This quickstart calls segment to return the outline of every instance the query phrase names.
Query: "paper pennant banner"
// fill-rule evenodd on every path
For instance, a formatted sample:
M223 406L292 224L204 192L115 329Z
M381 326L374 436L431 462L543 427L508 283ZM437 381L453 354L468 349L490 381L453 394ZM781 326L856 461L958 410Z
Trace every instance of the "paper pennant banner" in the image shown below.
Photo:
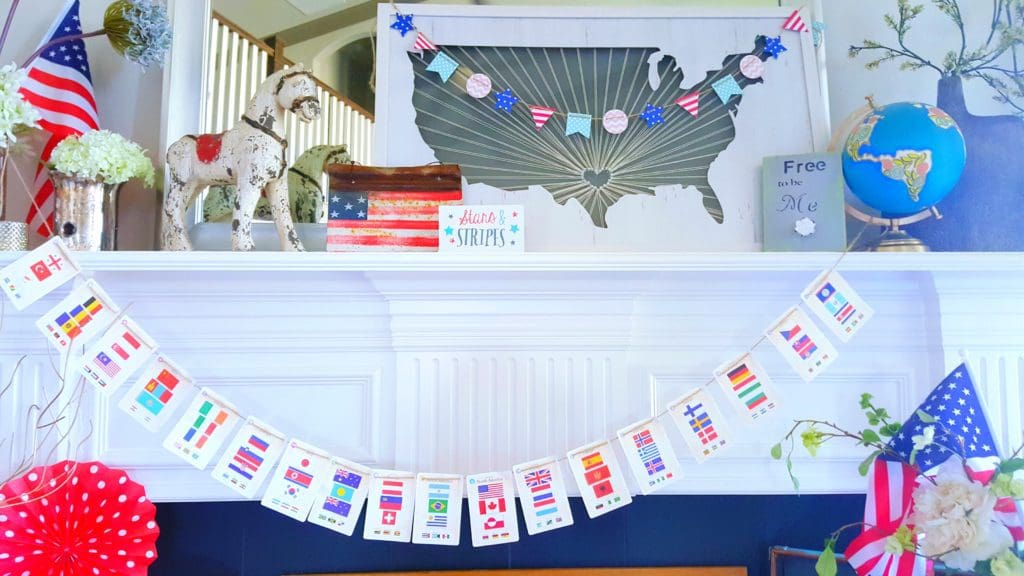
M792 367L805 381L811 381L836 360L838 356L838 352L827 338L801 309L794 307L780 318L766 334L771 341Z
M412 538L413 544L424 544L458 546L460 541L462 508L462 476L454 475L418 474L416 481L416 494Z
M590 518L594 518L630 504L632 499L616 456L610 442L603 440L576 449L568 453L569 465L579 489L587 511Z
M723 104L727 104L732 96L742 94L742 89L733 76L729 75L713 83L712 87L715 92Z
M590 115L575 113L569 113L567 117L565 135L570 136L574 134L579 134L587 138L591 138L591 130L593 121Z
M685 110L695 118L697 118L699 114L699 103L700 93L691 93L683 96L676 100L676 104Z
M329 456L320 449L294 439L288 443L261 501L261 505L301 522L307 518L321 486L329 472Z
M191 376L164 355L156 355L142 371L139 377L119 402L119 407L136 421L151 432L159 430L164 424L192 393L195 383Z
M406 15L402 14L395 14L395 20L389 27L401 33L402 38L409 32L415 29L415 25L413 23L413 15L411 14Z
M371 480L363 535L364 539L400 542L409 542L411 538L416 477L412 474L404 472L375 471Z
M763 76L765 67L764 62L756 55L750 54L741 59L739 67L742 75L749 79L758 79Z
M511 89L507 89L502 92L495 94L495 110L511 113L514 105L520 101L518 97L514 95Z
M635 480L644 495L650 494L679 479L682 475L680 464L670 443L663 427L657 419L649 419L618 431L619 441Z
M36 326L63 355L72 349L72 345L86 344L103 333L116 319L121 311L95 280L89 279L75 288L55 306L48 311L36 322Z
M0 277L3 289L17 310L23 310L65 283L80 272L80 268L63 242L59 237L55 237L0 270Z
M479 547L510 543L519 541L518 521L511 474L504 472L496 472L471 475L466 478L472 541L473 547Z
M713 398L703 390L698 388L690 393L670 403L667 408L695 459L701 463L717 455L731 443L728 427L722 414Z
M472 75L467 79L466 86L466 91L471 97L479 99L485 97L490 94L492 87L492 83L489 77L483 74L477 73Z
M723 365L715 371L715 378L721 385L730 401L739 412L754 421L761 419L779 406L779 401L773 385L762 365L752 355L748 353L733 361Z
M227 445L226 450L213 470L212 475L216 480L248 499L253 499L270 474L285 448L286 436L256 418L250 417L242 425L234 437Z
M422 54L423 50L432 51L438 51L439 49L436 45L427 38L423 33L418 31L415 41L409 51L412 52L416 52Z
M820 47L821 44L824 38L824 33L827 27L825 23L821 21L812 21L812 31L813 43L815 47Z
M804 302L827 327L844 342L848 342L872 317L874 312L852 288L838 272L824 272L810 284L802 295Z
M766 38L765 42L764 53L777 60L779 55L788 50L783 44L780 36L772 38Z
M106 333L86 350L78 365L78 370L87 380L103 391L108 392L117 388L127 381L133 373L150 359L158 347L151 337L128 316L123 316L107 329Z
M203 387L163 441L163 446L200 470L205 469L214 455L228 438L239 419L239 414L235 407L207 388Z
M800 14L799 10L794 10L792 14L787 18L782 27L785 30L799 32L808 32L810 29L805 23Z
M347 536L352 535L367 498L372 471L368 468L338 457L332 457L329 463L328 471L330 478L326 476L319 493L309 514L307 521Z
M556 110L552 108L537 106L530 106L531 114L537 130L541 130L546 123L552 116Z
M646 122L648 127L653 127L664 123L665 121L663 117L664 108L660 106L655 106L649 103L646 106L645 111L641 114L641 118Z
M438 74L443 82L447 82L459 67L458 63L444 52L438 52L426 69L428 71L434 72Z
M572 525L573 519L569 505L562 473L557 460L552 457L516 465L513 469L514 476L528 534L533 535Z

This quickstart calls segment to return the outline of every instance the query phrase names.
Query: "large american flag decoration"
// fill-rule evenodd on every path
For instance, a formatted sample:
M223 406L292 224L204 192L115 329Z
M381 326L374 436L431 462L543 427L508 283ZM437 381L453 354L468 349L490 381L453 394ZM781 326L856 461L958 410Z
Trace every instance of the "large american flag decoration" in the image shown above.
M438 251L438 208L442 205L460 204L462 199L461 174L458 166L450 165L398 168L381 168L360 166L351 164L328 165L327 171L330 176L330 190L328 196L327 251L332 252L373 251Z
M55 146L64 138L99 128L98 114L93 91L90 68L84 42L80 40L70 40L47 49L28 67L28 78L20 91L24 98L39 110L41 127L50 134L42 150L34 181L34 201L26 216L26 223L35 227L39 235L50 236L53 232L53 211L51 199L53 188L44 169L44 163L48 161ZM82 33L79 11L79 0L70 0L39 45Z

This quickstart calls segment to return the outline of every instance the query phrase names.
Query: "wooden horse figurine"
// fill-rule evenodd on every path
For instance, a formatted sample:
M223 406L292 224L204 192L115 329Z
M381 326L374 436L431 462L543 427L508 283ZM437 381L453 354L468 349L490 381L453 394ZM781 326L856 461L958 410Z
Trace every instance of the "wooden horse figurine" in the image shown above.
M221 134L187 135L168 148L167 159L171 180L164 207L162 233L162 243L165 250L188 250L192 248L185 224L185 212L199 192L212 184L226 185L234 184L237 190L232 223L232 248L237 251L248 251L253 249L252 222L257 203L265 191L283 251L304 251L303 246L295 230L290 211L286 166L285 112L292 111L304 124L319 119L321 111L316 92L316 84L310 72L299 66L271 74L257 90L241 119L233 128Z

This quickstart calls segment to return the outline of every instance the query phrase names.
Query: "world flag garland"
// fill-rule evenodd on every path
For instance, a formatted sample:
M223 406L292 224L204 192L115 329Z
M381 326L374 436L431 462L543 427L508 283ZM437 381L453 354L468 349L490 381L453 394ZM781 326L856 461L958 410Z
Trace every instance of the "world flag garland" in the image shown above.
M630 115L619 109L609 110L598 116L578 110L561 110L537 103L524 103L537 130L542 130L552 116L557 114L566 118L565 136L590 139L593 122L599 122L609 134L617 135L625 133L631 118L641 119L647 128L652 129L667 123L665 113L676 108L694 119L698 117L701 98L713 92L726 105L733 96L741 96L743 89L734 76L730 75L716 82L710 90L687 92L672 102L661 105L647 101L643 109ZM411 32L416 32L406 51L424 56L428 51L432 54L425 70L437 74L443 83L450 81L462 65L439 45L432 41L421 31L416 28L413 14L395 12L390 28L404 38ZM481 99L493 94L495 111L511 114L521 100L514 88L497 89L487 74L468 72L464 90L475 99ZM765 63L769 58L776 59L787 50L780 36L761 35L758 39L762 46L761 52L746 56L758 60L757 75L745 72L746 78L759 79ZM796 10L782 25L783 31L809 31Z

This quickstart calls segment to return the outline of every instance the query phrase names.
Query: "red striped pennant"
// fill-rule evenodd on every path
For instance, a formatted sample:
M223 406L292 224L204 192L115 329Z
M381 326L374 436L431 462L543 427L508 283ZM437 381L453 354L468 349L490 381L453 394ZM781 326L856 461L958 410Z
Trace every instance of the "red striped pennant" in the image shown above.
M803 32L808 32L810 29L803 20L799 13L799 10L795 10L787 19L783 25L782 28L788 31Z
M699 99L700 95L699 92L689 94L685 95L676 100L676 103L682 108L688 112L694 117L698 117Z
M425 50L432 51L437 51L440 49L433 43L421 32L417 31L417 35L414 43L409 51L421 53Z
M537 130L541 130L546 123L556 111L555 109L541 106L530 106L531 114Z

